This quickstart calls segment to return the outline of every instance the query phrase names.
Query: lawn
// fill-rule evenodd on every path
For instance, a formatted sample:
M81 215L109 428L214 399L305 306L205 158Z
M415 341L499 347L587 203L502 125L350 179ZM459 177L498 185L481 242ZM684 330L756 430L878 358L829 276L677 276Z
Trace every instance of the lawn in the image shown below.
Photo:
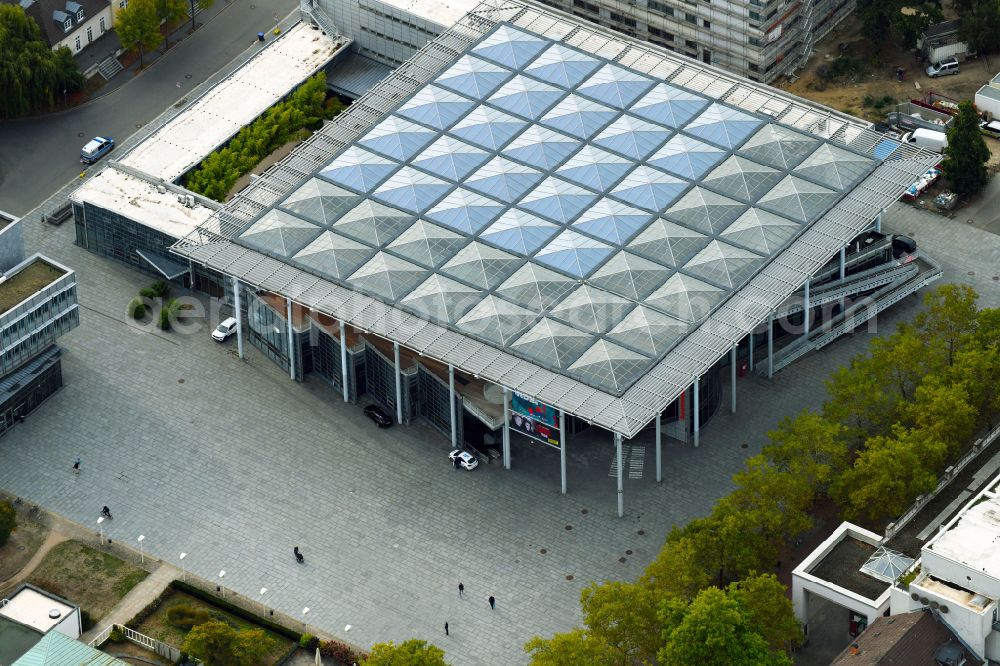
M102 552L76 541L68 541L57 545L48 553L29 578L28 582L41 588L65 597L87 611L95 621L107 614L131 589L148 575L147 571L107 553Z
M182 646L187 631L171 625L167 620L167 611L176 606L183 605L207 611L212 619L227 623L236 630L240 630L259 627L244 619L224 611L200 599L176 590L168 595L154 612L142 622L132 628L141 633L178 648ZM276 641L276 648L261 662L267 664L275 664L287 654L294 644L293 640L264 629L265 633Z
M6 581L15 575L25 566L41 545L45 539L48 529L38 521L29 520L23 515L19 514L17 526L7 542L0 549L0 582Z

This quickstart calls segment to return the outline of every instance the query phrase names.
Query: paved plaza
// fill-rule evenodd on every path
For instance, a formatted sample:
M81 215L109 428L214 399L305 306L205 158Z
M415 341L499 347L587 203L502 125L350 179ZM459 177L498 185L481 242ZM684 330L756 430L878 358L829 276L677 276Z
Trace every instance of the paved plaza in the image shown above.
M611 436L587 435L568 441L569 495L559 495L559 452L515 439L512 471L495 463L471 472L453 470L447 459L448 441L425 424L379 431L359 412L317 381L299 385L250 346L245 363L235 356L235 339L221 346L211 341L204 321L190 334L139 327L124 318L126 302L151 279L73 246L72 224L57 228L26 219L26 245L78 270L82 324L63 338L65 388L0 440L0 487L85 525L94 525L101 505L108 504L116 517L105 524L107 536L131 544L143 533L145 551L176 565L182 551L184 569L209 581L225 570L224 586L255 600L266 586L266 604L298 618L305 606L309 625L358 644L419 637L440 645L454 664L513 664L526 662L521 646L531 635L567 630L580 620L579 592L591 580L635 578L656 553L668 528L708 512L746 456L757 453L779 418L822 403L824 379L848 356L863 349L871 334L858 333L809 356L769 380L751 376L738 380L738 415L729 416L728 387L720 414L703 429L701 447L664 446L664 483L656 485L652 436L636 437L625 483L625 518L617 519ZM927 251L946 264L946 278L974 283L983 294L983 305L1000 305L1000 238L981 230L902 206L885 216L888 230L912 233ZM883 333L898 319L912 316L920 304L914 295L878 322ZM306 564L296 565L291 547L300 546ZM84 461L79 477L69 471L77 455ZM495 612L486 604L490 594L498 598ZM458 582L465 583L465 598L457 596ZM452 636L442 635L447 620Z

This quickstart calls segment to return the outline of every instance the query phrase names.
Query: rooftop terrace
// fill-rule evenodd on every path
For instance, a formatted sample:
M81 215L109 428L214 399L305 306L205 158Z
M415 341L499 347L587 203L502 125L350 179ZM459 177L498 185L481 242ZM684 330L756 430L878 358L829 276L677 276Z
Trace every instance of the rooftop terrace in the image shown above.
M29 264L3 277L0 281L0 314L5 313L61 277L66 271L53 265L43 259L37 258Z

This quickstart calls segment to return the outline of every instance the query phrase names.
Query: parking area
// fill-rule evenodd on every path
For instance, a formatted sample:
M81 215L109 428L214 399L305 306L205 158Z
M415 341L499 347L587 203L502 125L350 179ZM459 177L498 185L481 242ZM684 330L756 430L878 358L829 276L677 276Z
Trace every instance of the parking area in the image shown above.
M579 592L591 580L635 578L656 553L667 529L708 512L746 456L759 452L767 433L782 416L821 404L823 381L842 361L865 346L868 333L847 337L768 380L749 376L738 381L738 414L729 415L728 386L720 413L703 429L700 449L668 443L664 448L664 484L655 484L652 433L625 443L625 518L617 519L612 438L592 432L568 439L568 495L560 495L559 451L514 437L510 472L496 461L472 471L455 470L448 460L449 442L426 424L378 430L360 411L317 380L300 385L250 346L246 362L237 359L234 339L215 344L206 321L185 332L162 332L126 320L126 302L151 279L72 246L72 224L55 227L27 220L26 244L77 270L83 324L63 339L65 388L0 440L0 487L90 526L106 503L116 516L104 530L112 538L131 543L143 533L145 550L176 565L182 551L186 570L211 581L224 569L226 586L253 599L267 586L267 604L298 618L307 606L309 624L358 644L418 637L440 644L458 664L513 664L526 662L521 646L531 635L566 630L579 620ZM983 304L997 304L997 282L960 262L970 261L935 219L918 222L902 217L918 241L953 246L941 259L964 256L949 272L988 290ZM973 256L1000 258L998 238L962 224L962 231L981 235L966 241ZM879 322L882 330L917 310L912 296ZM70 473L76 456L83 458L81 475ZM305 566L294 563L294 545L305 555ZM491 594L498 600L495 612L485 602ZM456 594L459 581L466 585L464 599Z

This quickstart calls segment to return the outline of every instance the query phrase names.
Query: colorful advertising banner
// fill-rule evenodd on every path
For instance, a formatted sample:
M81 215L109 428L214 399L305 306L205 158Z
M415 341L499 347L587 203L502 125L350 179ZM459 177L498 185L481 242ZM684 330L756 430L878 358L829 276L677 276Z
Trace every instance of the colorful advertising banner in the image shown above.
M511 428L531 438L556 448L560 448L560 433L558 427L558 410L548 405L534 401L522 394L512 391L511 408Z

